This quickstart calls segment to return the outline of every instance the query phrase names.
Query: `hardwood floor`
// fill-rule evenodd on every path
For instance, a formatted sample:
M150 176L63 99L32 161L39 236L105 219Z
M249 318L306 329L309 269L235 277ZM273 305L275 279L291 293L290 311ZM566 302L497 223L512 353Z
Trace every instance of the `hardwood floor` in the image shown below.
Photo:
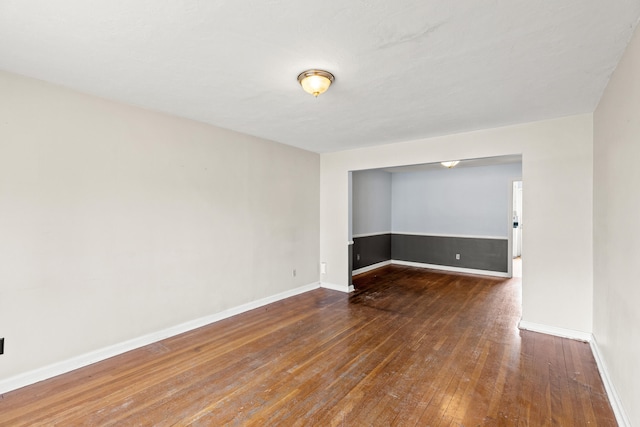
M356 277L356 292L349 295L325 289L316 290L162 341L91 366L0 396L0 426L71 425L180 425L213 426L227 425L372 426L616 426L615 420L588 344L516 329L520 314L520 279L509 280L467 275L456 275L406 267L390 266Z

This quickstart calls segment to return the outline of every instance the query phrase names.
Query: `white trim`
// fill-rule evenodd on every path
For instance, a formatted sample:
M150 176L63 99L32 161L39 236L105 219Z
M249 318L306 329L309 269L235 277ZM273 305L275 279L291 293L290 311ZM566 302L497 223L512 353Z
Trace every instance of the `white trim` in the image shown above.
M0 394L4 393L48 379L121 354L170 337L237 315L259 307L319 288L321 284L316 282L231 308L215 314L196 319L174 326L84 354L40 368L0 380Z
M423 236L428 237L441 237L462 238L485 239L508 240L508 235L507 237L503 236L494 236L472 235L444 234L432 233L410 232L394 231L390 234L401 235Z
M564 338L574 339L579 341L590 342L592 338L592 334L590 333L574 330L540 324L523 320L521 320L518 327L520 329L552 335Z
M352 285L339 285L325 282L321 282L320 285L321 288L324 288L342 292L347 293L353 292L354 290L354 286Z
M415 267L432 269L445 271L450 272L455 272L489 276L509 278L508 273L474 269L450 266L439 265L405 261L397 260L391 260L391 264L395 264L399 265Z
M351 237L354 239L357 238L370 237L375 236L388 234L392 234L392 232L390 231L381 231L383 232L364 233L359 234L355 234Z
M597 342L593 335L590 342L590 346L593 354L608 397L617 421L620 427L631 427L631 422L626 413L622 404L622 402L611 380L602 354L599 349Z
M500 236L471 235L455 234L444 234L434 233L414 232L389 231L381 231L383 232L378 232L355 234L352 237L353 239L358 238L369 237L381 235L392 234L419 236L430 237L440 237L463 238L490 239L503 240L508 240L508 237Z
M393 262L390 260L386 260L388 261L383 261L372 265L360 268L352 271L352 276L358 275L372 270L386 266L391 264Z

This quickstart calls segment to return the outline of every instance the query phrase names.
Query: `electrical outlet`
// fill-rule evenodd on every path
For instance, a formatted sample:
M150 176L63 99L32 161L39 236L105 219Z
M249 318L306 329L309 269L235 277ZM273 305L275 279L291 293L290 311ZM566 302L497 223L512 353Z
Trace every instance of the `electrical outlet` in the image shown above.
M460 254L456 254L455 256L456 260L460 260Z
M356 258L358 262L359 260L360 262L360 254L357 254Z
M296 269L293 269L293 277L296 277Z
M0 354L4 354L4 338L0 338Z
M321 274L326 274L327 268L326 270L327 265L326 267L326 262L321 262L320 266Z

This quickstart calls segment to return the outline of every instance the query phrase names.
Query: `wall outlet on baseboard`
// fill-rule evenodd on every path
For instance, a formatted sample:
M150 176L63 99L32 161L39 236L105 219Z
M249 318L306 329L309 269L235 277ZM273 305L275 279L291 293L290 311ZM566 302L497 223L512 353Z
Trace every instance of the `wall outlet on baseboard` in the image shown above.
M456 260L460 260L460 254L456 254L455 257Z
M326 262L321 262L320 267L321 274L326 274Z
M0 355L3 354L4 354L4 338L0 338Z
M293 277L296 277L296 269L293 269Z
M359 261L360 261L360 254L357 254L356 256L356 260Z

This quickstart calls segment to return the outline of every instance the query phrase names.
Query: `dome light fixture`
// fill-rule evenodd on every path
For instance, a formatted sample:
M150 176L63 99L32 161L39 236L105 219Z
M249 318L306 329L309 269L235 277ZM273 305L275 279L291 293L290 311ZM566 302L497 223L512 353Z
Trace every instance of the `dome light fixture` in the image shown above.
M304 90L315 97L325 92L336 78L330 72L317 69L311 69L302 72L298 76L298 81Z
M443 161L445 162L441 162L441 165L445 167L450 169L456 166L459 162L460 161Z

